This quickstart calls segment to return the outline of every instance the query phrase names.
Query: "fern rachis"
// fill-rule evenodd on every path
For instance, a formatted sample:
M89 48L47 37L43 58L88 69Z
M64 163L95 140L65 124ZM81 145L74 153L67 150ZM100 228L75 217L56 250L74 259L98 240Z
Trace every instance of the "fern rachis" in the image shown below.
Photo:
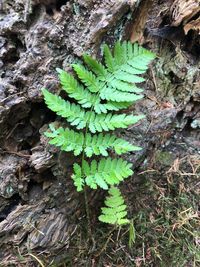
M100 187L105 190L109 190L110 197L106 201L107 208L102 209L102 215L98 218L102 221L119 225L129 222L126 218L126 205L122 203L123 199L118 188L112 187L117 185L122 181L133 173L131 169L131 164L121 159L107 157L109 152L112 149L116 154L120 155L127 152L140 150L141 149L116 136L109 133L102 133L121 128L127 128L128 126L136 123L144 117L144 115L120 114L119 111L128 107L133 103L143 97L142 90L134 84L142 82L145 80L139 75L145 73L151 60L154 58L154 54L136 44L125 42L121 44L117 42L114 48L114 55L106 44L104 47L104 53L105 65L99 62L88 55L82 56L87 67L76 63L72 65L78 79L60 69L57 69L62 87L62 88L75 103L66 100L43 89L44 98L48 107L58 115L66 119L75 130L61 127L56 129L52 124L49 130L45 134L50 139L50 143L59 147L64 151L73 151L75 156L82 154L82 160L81 165L75 163L72 178L78 191L82 191L87 186L93 189ZM98 156L102 155L104 158L96 160L88 161L93 155ZM115 200L115 206L109 206ZM118 110L117 114L113 113Z

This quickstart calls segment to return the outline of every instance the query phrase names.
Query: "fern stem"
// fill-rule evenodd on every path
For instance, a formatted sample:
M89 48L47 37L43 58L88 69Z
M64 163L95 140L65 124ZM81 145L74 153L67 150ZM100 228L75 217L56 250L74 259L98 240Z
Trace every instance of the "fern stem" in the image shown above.
M89 236L92 236L91 224L90 219L90 215L88 202L87 189L85 185L84 187L84 194L85 206L87 219L88 225L88 232ZM82 156L81 172L83 175L83 166L85 157L84 154L84 149L83 149ZM87 126L84 134L84 141L83 148L84 148L85 148L86 138L88 128Z
M90 238L93 244L93 250L95 247L95 241L92 234L92 230L90 216L90 212L88 203L87 188L88 187L84 186L84 194L85 206L87 219L88 229L88 235ZM85 129L84 136L83 148L82 157L81 172L83 175L83 167L85 156L84 150L86 146L86 137L88 133L89 124L91 117L91 113L88 120L88 122ZM91 112L94 108L94 104L93 104L90 110ZM97 95L99 96L100 92L99 91Z
M88 201L87 191L87 187L85 185L84 188L84 196L85 206L87 221L87 226L88 236L92 242L92 252L95 248L95 242L94 238L92 234L92 230L90 217L90 213ZM83 148L82 157L81 172L83 175L83 167L85 156L84 149L86 146L86 138L88 131L88 126L87 124L84 134L84 139Z
M87 221L88 228L86 229L88 229L88 233L89 237L92 237L92 231L91 227L90 214L88 202L87 189L86 185L85 187L84 185L84 194L85 206ZM83 173L83 166L85 157L84 156L84 151L82 154L82 159L81 170L82 168L81 172ZM84 137L84 146L85 144L85 140L87 132L87 129L86 129Z
M92 251L94 250L95 246L95 242L94 238L92 234L92 230L90 216L90 212L88 203L87 188L88 187L84 187L84 195L85 205L87 220L87 226L88 236L89 238L92 242Z

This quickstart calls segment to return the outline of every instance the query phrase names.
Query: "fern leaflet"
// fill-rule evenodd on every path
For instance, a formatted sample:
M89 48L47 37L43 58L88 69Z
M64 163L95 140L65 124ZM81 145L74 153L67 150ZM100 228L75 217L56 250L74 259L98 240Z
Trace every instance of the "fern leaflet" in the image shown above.
M90 156L97 155L108 156L108 149L114 150L116 154L120 155L127 152L132 151L137 151L141 150L141 148L133 145L126 141L120 138L117 138L115 135L105 134L104 135L101 133L97 135L91 135L89 132L84 138L84 134L81 132L76 132L67 128L63 129L62 127L55 129L51 123L49 131L45 132L45 135L51 139L49 143L54 145L60 147L62 151L67 151L65 152L73 151L75 156L80 155L83 150L87 157L92 157Z
M107 71L105 67L100 63L96 61L96 60L89 56L90 55L85 54L83 57L84 61L93 72L97 75L99 80L105 81L107 76Z
M82 81L89 90L90 92L95 93L99 91L101 87L101 85L100 83L94 74L86 69L86 68L79 64L73 64L72 66L80 80Z
M77 129L81 129L85 128L88 123L89 130L93 133L105 131L113 130L117 128L127 128L127 126L137 123L141 119L145 117L142 115L135 116L122 114L111 114L113 113L105 114L97 114L92 111L87 111L87 112L78 105L66 101L59 96L55 95L51 93L45 89L43 89L44 98L47 105L50 109L67 120L71 125L76 127Z
M58 71L60 80L63 90L66 91L69 96L70 97L75 99L82 107L87 108L91 108L95 103L97 99L97 96L90 93L89 91L85 90L83 86L79 84L75 78L74 77L63 70L59 69L56 70Z
M98 186L103 189L106 190L108 189L110 185L116 185L120 183L120 181L122 181L129 176L133 174L133 172L131 169L132 164L128 163L127 161L123 161L120 157L120 159L112 159L108 157L109 158L103 159L102 159L98 162L94 159L91 163L91 165L86 161L83 162L83 173L80 174L80 171L81 167L78 168L77 163L75 166L74 170L78 169L78 170L73 177L75 183L81 179L83 177L85 177L84 183L87 185L93 189L97 189Z
M101 91L100 96L103 100L107 99L105 100L120 102L124 101L125 102L136 101L143 98L143 95L138 95L133 93L125 92L121 92L116 90L112 88L105 88Z
M124 203L124 200L121 194L119 189L115 187L111 187L108 192L109 194L110 195L106 198L105 203L106 207L101 208L102 212L103 213L99 216L99 220L105 223L113 224L118 226L130 223L130 221L126 218L127 214L127 207Z

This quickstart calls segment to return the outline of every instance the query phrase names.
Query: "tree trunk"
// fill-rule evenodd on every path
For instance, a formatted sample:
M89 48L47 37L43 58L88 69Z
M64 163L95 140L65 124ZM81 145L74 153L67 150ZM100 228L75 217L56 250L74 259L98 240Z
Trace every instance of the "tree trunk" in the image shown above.
M54 92L59 92L59 85L55 69L59 67L70 71L70 64L80 60L83 53L87 52L100 58L102 45L105 42L112 46L116 40L126 40L137 41L157 54L158 58L151 66L146 78L148 82L144 85L146 98L134 107L137 113L142 112L148 116L140 125L131 128L121 134L131 141L144 147L143 151L127 157L134 163L135 168L139 168L145 158L149 160L145 168L151 166L154 148L160 151L167 142L173 143L174 139L183 141L186 145L183 154L190 148L193 152L200 145L199 141L200 115L199 104L200 98L198 81L200 76L198 66L199 39L196 29L193 28L186 34L171 9L171 1L132 1L124 0L118 1L68 0L0 0L0 67L0 192L0 266L41 266L40 258L49 265L51 261L58 266L72 249L71 244L83 233L82 219L85 214L82 194L77 194L70 179L74 159L69 153L61 153L56 149L48 144L43 134L49 123L56 120L55 114L49 111L44 103L40 88L45 87ZM90 203L93 208L92 222L97 225L98 204L101 199L100 193L90 193ZM126 196L127 189L137 191L138 179L135 175L122 187ZM188 24L184 17L180 23ZM134 200L128 198L130 207ZM83 266L71 264L70 266Z

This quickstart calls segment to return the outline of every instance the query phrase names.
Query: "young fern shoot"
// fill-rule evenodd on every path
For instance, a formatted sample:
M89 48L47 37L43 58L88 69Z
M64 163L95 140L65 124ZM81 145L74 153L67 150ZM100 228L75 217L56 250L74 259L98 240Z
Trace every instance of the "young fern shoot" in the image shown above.
M128 126L136 123L144 117L143 115L136 115L120 113L120 110L126 109L136 101L143 97L141 88L137 87L136 84L146 81L139 75L146 72L149 63L154 59L155 55L151 52L135 44L134 45L129 42L115 43L113 55L107 44L104 47L104 65L88 55L84 55L83 58L86 67L80 64L73 64L72 66L77 76L77 79L63 70L57 69L62 88L73 101L67 101L45 89L42 90L47 106L58 115L64 118L71 124L72 128L56 128L52 125L49 126L49 130L44 134L50 139L49 143L58 146L63 151L72 151L76 157L82 154L82 160L81 165L75 163L73 167L74 171L72 178L78 191L82 191L87 186L93 189L101 188L105 190L109 190L109 196L104 204L108 207L102 208L102 215L98 216L100 221L117 225L125 224L129 222L127 218L126 206L119 190L116 186L133 173L131 164L121 158L112 158L107 155L111 149L118 155L132 151L137 151L141 149L140 147L133 145L113 134L103 132L112 131L119 128L127 128ZM103 158L90 160L91 156L103 156Z

